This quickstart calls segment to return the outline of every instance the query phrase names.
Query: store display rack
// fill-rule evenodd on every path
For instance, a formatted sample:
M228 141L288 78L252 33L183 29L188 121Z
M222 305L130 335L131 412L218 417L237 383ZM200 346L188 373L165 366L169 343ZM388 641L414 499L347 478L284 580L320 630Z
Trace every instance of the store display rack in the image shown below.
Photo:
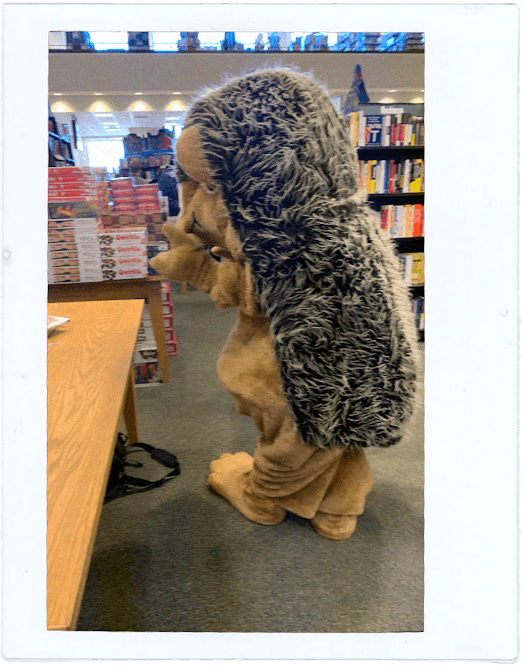
M70 137L65 134L61 134L55 118L49 105L48 122L49 167L60 166L74 166L75 164L73 157L72 143Z

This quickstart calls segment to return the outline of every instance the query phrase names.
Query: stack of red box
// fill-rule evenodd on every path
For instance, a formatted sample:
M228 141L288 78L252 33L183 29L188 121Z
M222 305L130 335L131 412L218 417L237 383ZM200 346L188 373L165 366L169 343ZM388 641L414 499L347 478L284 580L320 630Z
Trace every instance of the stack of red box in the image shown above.
M53 202L72 201L76 202L85 201L92 201L97 202L98 194L97 188L98 180L96 175L90 167L53 167L48 169L48 201Z
M110 186L113 203L113 211L116 213L134 213L138 212L138 207L134 181L130 176L129 178L117 178L110 181Z
M160 202L158 184L145 184L136 186L137 201L140 212L147 213L155 213L160 212Z
M170 282L161 282L161 295L163 314L167 348L168 355L177 355L177 339L174 331L173 314L173 307L170 290Z

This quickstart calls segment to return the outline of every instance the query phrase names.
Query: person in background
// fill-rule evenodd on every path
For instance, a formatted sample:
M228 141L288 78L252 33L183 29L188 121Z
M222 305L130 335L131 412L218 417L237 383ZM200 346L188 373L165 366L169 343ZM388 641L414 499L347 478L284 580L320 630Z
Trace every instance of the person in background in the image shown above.
M170 165L161 167L158 171L158 186L163 196L168 196L169 210L169 217L177 217L180 211L178 199L177 184L173 171L172 160Z
M145 176L144 170L142 168L138 167L132 167L131 171L131 175L134 179L136 185L147 184L149 183L149 181Z

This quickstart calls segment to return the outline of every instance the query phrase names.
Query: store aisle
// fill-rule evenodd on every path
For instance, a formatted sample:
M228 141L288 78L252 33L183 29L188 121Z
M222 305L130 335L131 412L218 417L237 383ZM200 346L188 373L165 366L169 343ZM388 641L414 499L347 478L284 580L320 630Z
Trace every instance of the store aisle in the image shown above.
M232 398L219 383L214 365L236 317L235 310L218 311L208 297L192 289L185 297L173 282L174 316L179 355L170 359L171 382L167 385L137 389L141 439L153 445L168 449L180 459L181 475L160 489L116 500L104 506L77 630L119 631L220 632L413 632L423 631L424 442L422 413L418 415L412 437L399 446L384 450L368 450L375 484L354 535L348 540L334 543L315 534L308 521L289 514L283 523L271 527L259 526L242 517L225 500L213 493L205 483L210 461L224 452L253 451L258 434L251 420L236 413ZM149 462L143 473L158 479L165 471Z

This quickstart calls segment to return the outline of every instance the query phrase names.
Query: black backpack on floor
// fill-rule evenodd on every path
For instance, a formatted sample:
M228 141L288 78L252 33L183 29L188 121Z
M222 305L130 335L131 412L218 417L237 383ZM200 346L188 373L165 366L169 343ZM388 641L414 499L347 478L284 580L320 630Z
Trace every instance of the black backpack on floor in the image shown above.
M119 432L117 439L104 502L105 503L117 498L154 489L159 487L180 474L180 467L176 456L162 449L155 448L148 444L140 442L129 444L127 436ZM126 471L127 466L138 468L143 466L141 462L132 459L131 454L141 450L148 452L153 460L171 469L169 473L157 481L150 480L128 475Z

